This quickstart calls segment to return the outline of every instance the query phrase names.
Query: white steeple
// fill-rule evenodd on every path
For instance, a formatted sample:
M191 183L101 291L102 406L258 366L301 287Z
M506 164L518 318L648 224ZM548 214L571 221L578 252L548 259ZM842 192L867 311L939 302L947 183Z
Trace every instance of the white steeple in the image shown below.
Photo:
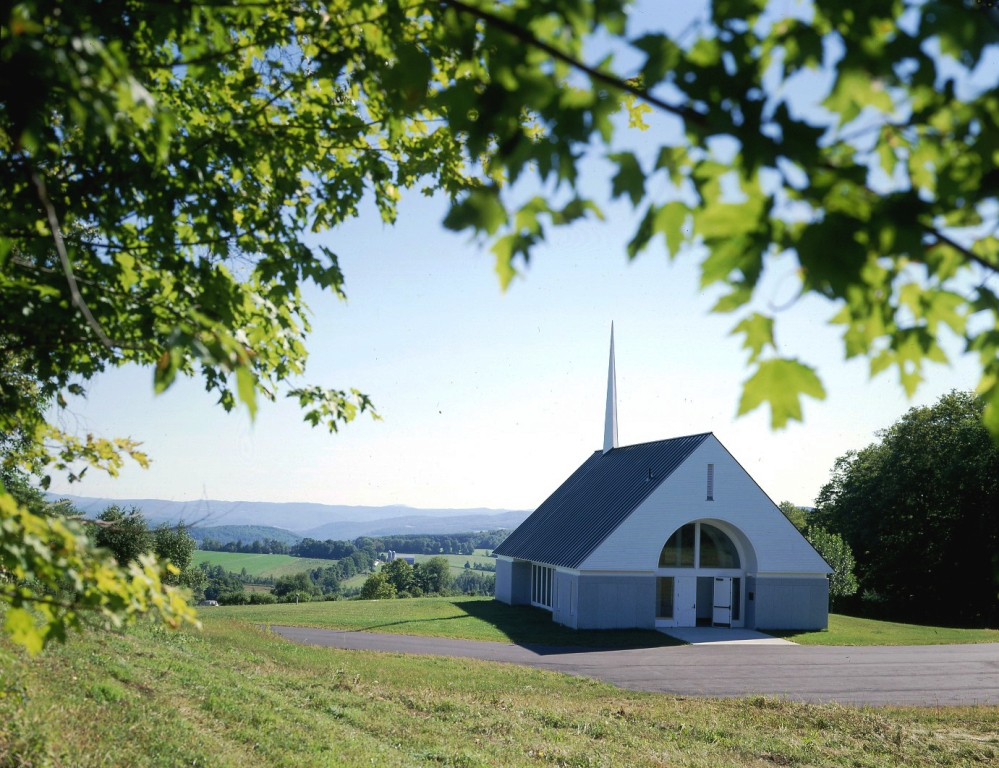
M613 325L612 321L608 378L607 399L605 421L605 430L603 452L605 454L614 448L618 448L618 427L616 393L616 376Z

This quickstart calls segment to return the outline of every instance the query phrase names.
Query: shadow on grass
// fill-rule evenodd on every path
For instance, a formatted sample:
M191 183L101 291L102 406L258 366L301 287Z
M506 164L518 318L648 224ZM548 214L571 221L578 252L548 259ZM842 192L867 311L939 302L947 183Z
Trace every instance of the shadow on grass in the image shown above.
M685 645L682 641L653 630L634 629L626 630L576 630L554 623L551 612L530 606L511 606L498 601L468 600L455 599L452 603L470 616L493 626L514 644L526 647L540 655L601 650L620 650Z

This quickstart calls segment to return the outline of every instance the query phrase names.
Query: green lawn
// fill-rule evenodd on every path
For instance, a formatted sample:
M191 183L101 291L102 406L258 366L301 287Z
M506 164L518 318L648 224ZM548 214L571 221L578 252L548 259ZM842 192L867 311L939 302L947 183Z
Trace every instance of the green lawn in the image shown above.
M309 558L301 558L288 555L270 554L248 554L195 550L193 562L197 564L207 561L213 565L221 565L227 570L238 574L244 567L250 576L276 577L291 575L320 567L329 567L338 561Z
M441 657L422 657L310 647L287 642L252 625L205 612L205 631L171 632L145 624L124 634L105 632L78 635L33 659L0 645L0 762L1 766L89 767L94 766L164 767L189 766L247 767L458 766L465 768L497 766L691 766L841 766L845 768L995 765L999 751L999 707L870 708L790 703L775 699L713 700L624 691L590 680L511 665Z
M451 597L447 598L423 598L369 601L348 601L221 607L211 609L211 618L222 617L265 623L380 632L542 645L600 647L646 647L675 645L681 642L661 633L645 630L573 630L553 623L549 611L525 606L509 606L489 598Z
M895 623L834 614L829 614L829 629L817 632L769 632L771 634L786 638L800 644L842 646L867 645L916 645L982 643L999 643L999 630L983 629L957 629Z

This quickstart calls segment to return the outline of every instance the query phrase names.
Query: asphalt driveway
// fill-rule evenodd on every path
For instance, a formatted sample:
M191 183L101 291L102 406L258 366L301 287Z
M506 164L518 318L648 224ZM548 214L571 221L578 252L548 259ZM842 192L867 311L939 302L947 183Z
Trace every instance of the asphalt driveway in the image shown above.
M838 647L779 645L697 645L623 650L529 646L438 638L272 625L272 632L299 643L347 649L452 656L513 663L594 678L627 689L696 696L729 697L765 694L801 701L865 704L954 705L963 704L999 704L999 644L986 644L886 647Z

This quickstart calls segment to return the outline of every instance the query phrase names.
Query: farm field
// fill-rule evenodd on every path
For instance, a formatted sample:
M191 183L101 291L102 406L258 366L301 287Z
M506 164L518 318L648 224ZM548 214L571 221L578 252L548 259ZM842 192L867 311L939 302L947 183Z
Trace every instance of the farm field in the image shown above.
M816 632L771 632L771 634L789 639L798 644L845 646L874 645L918 645L984 643L999 643L999 630L989 629L969 629L938 627L896 623L834 614L830 614L828 630Z
M198 564L207 561L213 565L221 565L227 570L238 574L244 567L251 576L275 577L291 575L320 567L328 567L338 561L312 558L301 558L288 555L270 554L250 554L195 550L193 563Z
M609 647L650 647L682 644L677 640L658 632L645 630L593 631L569 629L553 623L547 610L521 606L509 606L487 597L449 597L385 600L360 600L252 606L226 606L212 609L210 618L229 618L264 624L280 624L454 638L560 646Z
M438 657L421 657L309 647L282 640L253 625L205 612L205 630L173 632L144 623L124 633L87 632L32 658L5 645L0 660L0 765L109 766L408 766L412 765L489 766L946 766L994 764L999 749L999 707L872 708L800 704L767 698L716 700L623 691L591 680L504 664Z
M415 555L415 561L419 563L427 561L432 557L442 557L447 560L453 573L463 571L465 562L470 562L473 568L477 565L481 564L495 567L496 559L486 556L486 553L492 550L476 550L476 554L472 555L425 555L421 554Z

